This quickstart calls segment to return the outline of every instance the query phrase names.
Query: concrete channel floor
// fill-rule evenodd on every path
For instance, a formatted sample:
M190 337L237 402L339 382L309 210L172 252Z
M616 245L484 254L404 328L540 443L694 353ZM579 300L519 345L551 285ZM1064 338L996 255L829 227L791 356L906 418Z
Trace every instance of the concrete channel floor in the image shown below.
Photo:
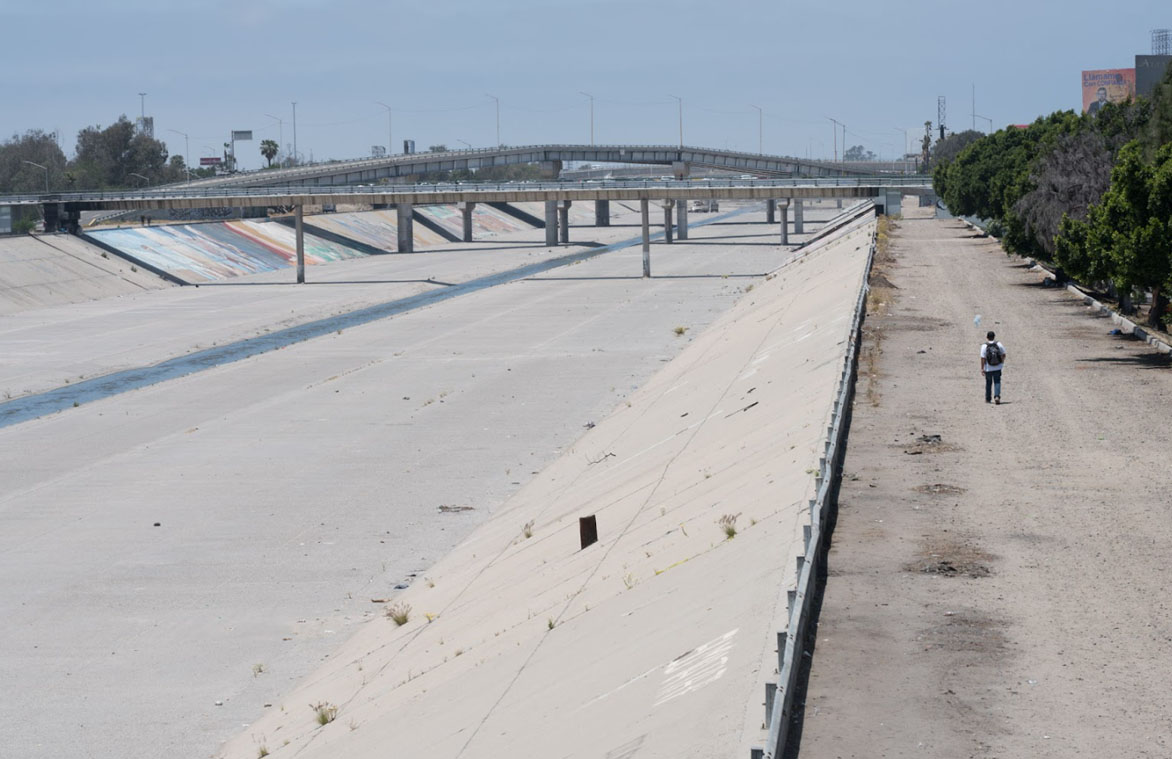
M860 377L804 718L800 755L804 759L903 757L994 757L1001 758L1172 757L1172 609L1167 590L1172 578L1172 491L1170 485L1172 366L1144 342L1110 334L1114 325L1064 289L1042 288L1043 277L956 221L917 217L903 220L893 239L894 262L879 269L897 290L880 285L871 296L879 311L868 316ZM984 404L977 350L991 328L1008 349L1001 406Z
M388 595L435 561L716 318L759 276L780 264L787 252L775 243L777 229L761 224L729 224L695 229L693 244L656 245L653 280L641 280L638 246L532 278L19 425L0 430L0 575L5 581L0 596L0 675L14 697L0 706L0 746L20 757L75 755L114 759L140 752L206 755L301 678L362 621L378 611L369 599ZM152 331L175 337L163 352L189 349L191 310L156 310ZM96 319L73 324L107 355L118 354L118 340ZM387 257L384 279L418 279L393 267L405 257ZM203 339L230 339L234 325L223 322L224 331L201 332ZM224 287L247 302L253 289ZM226 303L195 313L211 319Z

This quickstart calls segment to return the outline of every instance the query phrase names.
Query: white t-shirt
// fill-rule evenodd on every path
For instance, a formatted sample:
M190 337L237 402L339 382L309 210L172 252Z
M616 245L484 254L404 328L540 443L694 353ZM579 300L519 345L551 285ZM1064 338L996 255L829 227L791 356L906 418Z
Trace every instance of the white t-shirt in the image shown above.
M987 363L985 367L986 371L1000 371L1003 365L1003 361L997 364ZM980 356L982 359L986 359L987 349L991 342L987 342L981 345ZM1000 350L1003 357L1007 354L1004 346L1000 341L996 341L996 344Z

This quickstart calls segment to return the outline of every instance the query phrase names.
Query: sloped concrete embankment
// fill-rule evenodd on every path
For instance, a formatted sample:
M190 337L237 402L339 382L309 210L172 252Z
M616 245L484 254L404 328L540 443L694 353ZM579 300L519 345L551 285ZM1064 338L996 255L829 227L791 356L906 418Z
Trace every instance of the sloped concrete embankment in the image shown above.
M407 617L401 626L389 618L372 621L279 703L257 709L259 719L223 748L222 756L254 759L263 749L275 757L362 757L644 756L744 756L768 739L762 700L766 684L778 682L777 632L791 624L787 594L797 588L797 558L805 553L809 527L846 358L852 349L855 309L864 285L875 223L868 218L801 252L754 289L625 403L524 488L471 537L399 595L376 601ZM582 549L579 519L596 518L599 542Z

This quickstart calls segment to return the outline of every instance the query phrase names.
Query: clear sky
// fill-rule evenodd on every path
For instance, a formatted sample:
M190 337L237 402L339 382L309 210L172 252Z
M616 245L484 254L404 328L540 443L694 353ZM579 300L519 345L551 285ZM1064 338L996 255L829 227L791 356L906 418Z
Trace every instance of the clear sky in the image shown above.
M79 128L139 115L139 92L146 92L146 112L172 152L184 152L184 139L168 129L189 133L191 161L219 152L231 129L252 129L257 141L237 145L242 169L260 167L259 139L293 141L291 101L297 101L297 146L307 159L363 157L388 140L387 111L377 101L391 105L396 152L409 137L422 149L433 144L488 146L496 143L492 95L499 97L501 142L514 145L554 142L590 142L589 91L594 97L596 143L675 144L679 138L675 95L682 97L685 144L756 151L759 105L764 111L764 151L794 155L830 156L833 150L831 116L847 126L847 140L887 157L903 150L905 127L914 141L925 120L936 121L937 95L947 96L947 126L958 131L972 126L972 86L976 87L976 112L1001 125L1026 122L1054 110L1081 107L1080 70L1132 67L1135 53L1150 53L1150 29L1172 26L1172 4L1166 0L1103 2L855 0L793 2L786 0L218 0L0 0L0 71L0 136L32 129L59 130L69 156Z

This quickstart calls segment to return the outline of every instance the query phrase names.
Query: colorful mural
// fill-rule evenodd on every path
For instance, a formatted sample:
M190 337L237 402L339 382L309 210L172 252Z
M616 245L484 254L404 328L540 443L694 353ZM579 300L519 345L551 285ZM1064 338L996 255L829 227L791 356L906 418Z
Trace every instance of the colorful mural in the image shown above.
M534 229L533 227L497 209L480 202L473 208L473 236L477 241L503 234L507 234ZM458 238L462 238L463 230L462 213L456 205L416 206L417 212L440 225Z
M90 231L88 235L144 262L190 282L212 281L288 267L296 264L295 230L276 222L249 220L227 222L139 227ZM307 233L305 237L305 260L308 265L364 256L361 252L325 240Z

